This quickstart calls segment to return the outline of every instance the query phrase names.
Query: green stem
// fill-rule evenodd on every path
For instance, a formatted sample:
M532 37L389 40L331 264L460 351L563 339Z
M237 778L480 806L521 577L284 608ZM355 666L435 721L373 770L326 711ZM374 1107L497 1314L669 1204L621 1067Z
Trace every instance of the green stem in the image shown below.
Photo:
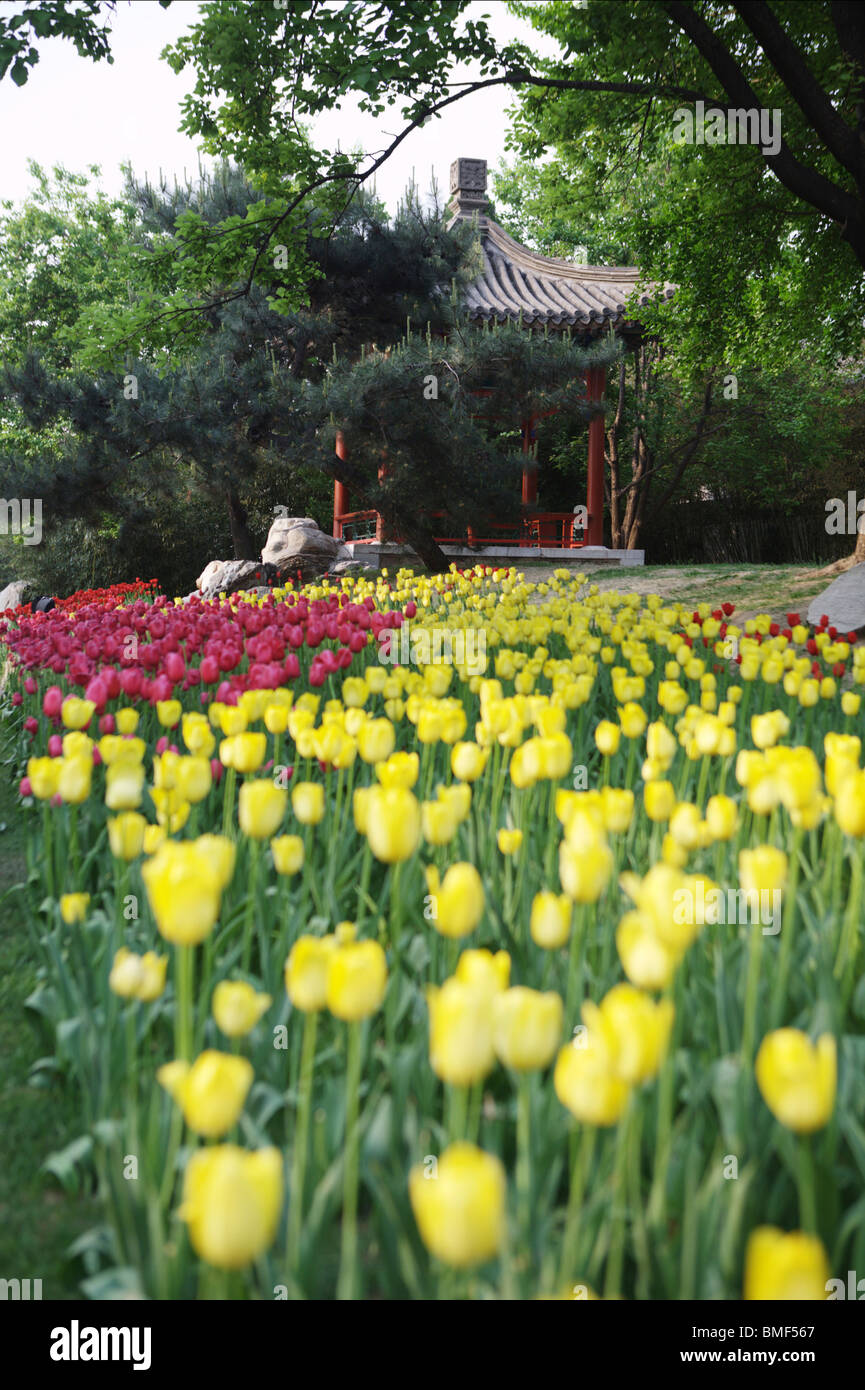
M175 947L176 977L175 1053L178 1060L192 1061L193 1016L193 977L194 969L193 946L179 945Z
M292 1159L290 1197L287 1232L287 1263L289 1278L296 1275L297 1269L303 1209L303 1195L307 1155L318 1014L314 1010L305 1014L301 1054L297 1114Z
M361 1059L361 1023L352 1021L348 1026L346 1086L346 1114L341 1255L336 1297L341 1301L351 1300L355 1295L358 1235L357 1218L359 1168L359 1145L358 1120Z
M798 882L802 842L804 833L802 827L795 827L789 866L789 879L785 889L785 898L777 974L771 1002L770 1019L770 1029L778 1028L783 1012L790 966L795 923L797 886Z
M607 1262L604 1295L607 1299L620 1297L622 1272L624 1259L626 1203L626 1184L628 1145L627 1141L633 1102L632 1096L618 1126L612 1192L612 1208L610 1248Z
M583 1125L578 1153L572 1168L561 1263L560 1279L563 1289L573 1279L577 1266L580 1217L582 1213L583 1197L598 1130L593 1125Z
M797 1180L801 1229L810 1234L817 1234L817 1225L815 1179L813 1156L809 1136L801 1135L798 1140L797 1171Z
M532 1226L531 1179L531 1074L527 1072L520 1072L517 1079L517 1156L516 1179L521 1239L524 1249L530 1245Z

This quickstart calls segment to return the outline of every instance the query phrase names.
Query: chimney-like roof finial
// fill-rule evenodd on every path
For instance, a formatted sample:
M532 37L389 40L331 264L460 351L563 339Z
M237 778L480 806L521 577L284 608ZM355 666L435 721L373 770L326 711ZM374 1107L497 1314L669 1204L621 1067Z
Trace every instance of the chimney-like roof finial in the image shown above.
M488 206L486 193L487 171L487 161L482 159L459 158L452 163L450 171L450 186L451 196L448 207L453 217L470 217L476 212L481 215L485 214Z

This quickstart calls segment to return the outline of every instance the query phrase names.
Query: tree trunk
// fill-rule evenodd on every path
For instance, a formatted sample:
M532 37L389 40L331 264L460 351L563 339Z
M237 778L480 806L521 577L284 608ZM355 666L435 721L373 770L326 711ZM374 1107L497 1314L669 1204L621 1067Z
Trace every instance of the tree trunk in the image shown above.
M865 531L857 531L856 544L852 554L827 566L809 572L801 577L804 579L812 579L836 576L850 569L859 564L865 563Z
M441 549L435 540L431 529L402 514L393 513L388 515L382 514L389 528L403 535L408 543L413 548L427 568L433 573L446 573L451 562Z
M247 523L248 519L247 512L233 487L229 485L225 492L235 559L258 561L262 553Z
M611 546L615 549L623 548L622 543L619 480L619 435L624 414L626 379L626 362L624 354L619 365L619 378L618 395L616 411L607 433L607 453L609 465L609 497L611 524Z

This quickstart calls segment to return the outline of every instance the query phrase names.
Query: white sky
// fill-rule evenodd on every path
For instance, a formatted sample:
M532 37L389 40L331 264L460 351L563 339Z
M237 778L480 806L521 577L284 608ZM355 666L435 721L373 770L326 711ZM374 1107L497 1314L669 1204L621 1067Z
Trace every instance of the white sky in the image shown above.
M199 9L197 0L177 0L165 11L153 0L121 0L111 23L113 64L80 58L72 44L61 39L36 40L40 58L24 87L18 88L7 75L0 83L0 200L23 201L32 186L26 163L31 158L48 168L59 163L76 172L96 163L102 166L102 186L112 193L122 189L121 163L129 160L137 177L195 173L200 159L194 142L178 132L181 99L194 85L191 69L176 76L158 54L191 26ZM411 135L377 175L377 192L392 210L413 173L422 192L427 192L433 170L444 198L448 196L450 163L457 157L486 158L492 170L503 155L512 92L497 88L473 95ZM397 107L377 120L359 113L353 98L317 119L312 129L319 146L351 148L360 141L367 151L379 151L403 125ZM489 14L496 37L502 42L521 37L543 53L555 52L555 43L535 35L528 23L509 14L500 0L471 4L468 13ZM17 0L0 0L0 16L21 10ZM458 68L453 75L460 81L478 74Z

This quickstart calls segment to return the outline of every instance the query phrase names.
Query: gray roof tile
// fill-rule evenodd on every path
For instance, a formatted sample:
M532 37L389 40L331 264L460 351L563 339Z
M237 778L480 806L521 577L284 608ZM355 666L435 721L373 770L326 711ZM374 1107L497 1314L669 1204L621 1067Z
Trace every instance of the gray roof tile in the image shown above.
M521 317L524 324L549 324L595 333L606 325L616 329L635 326L632 317L625 318L625 302L642 279L639 268L577 265L563 259L543 256L517 243L499 225L483 215L476 216L485 271L464 291L464 303L471 319L504 321ZM636 303L637 307L674 296L674 284L647 284Z

